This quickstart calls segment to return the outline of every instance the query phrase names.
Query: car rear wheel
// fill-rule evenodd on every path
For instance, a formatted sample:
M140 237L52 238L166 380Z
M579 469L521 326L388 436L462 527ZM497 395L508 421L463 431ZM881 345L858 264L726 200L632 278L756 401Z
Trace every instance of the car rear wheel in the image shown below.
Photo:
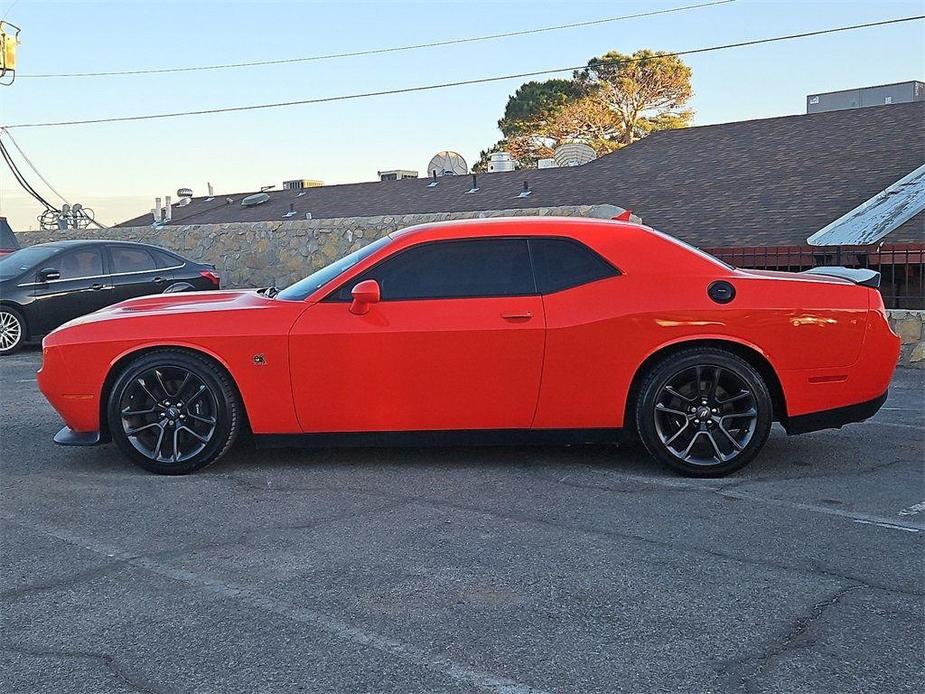
M733 354L716 348L692 348L673 355L657 364L644 379L637 405L636 422L640 437L649 452L657 459L683 474L701 477L722 476L739 469L755 458L767 440L773 419L772 402L766 385L758 372L748 362Z
M6 355L11 354L18 350L22 345L26 336L26 331L25 322L21 315L13 308L6 306L0 307L0 355Z
M108 402L108 424L113 440L129 458L146 470L160 474L186 474L200 469L222 457L232 447L241 427L243 409L236 389L225 371L206 358L187 352L175 350L159 350L141 356L126 367L114 383Z

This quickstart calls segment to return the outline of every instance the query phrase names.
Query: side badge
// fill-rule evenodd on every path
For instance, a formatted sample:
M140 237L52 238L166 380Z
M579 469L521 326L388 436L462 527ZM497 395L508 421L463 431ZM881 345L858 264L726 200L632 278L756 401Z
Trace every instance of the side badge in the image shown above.
M263 353L259 353L252 356L252 361L255 366L261 366L266 365L267 361L265 356Z

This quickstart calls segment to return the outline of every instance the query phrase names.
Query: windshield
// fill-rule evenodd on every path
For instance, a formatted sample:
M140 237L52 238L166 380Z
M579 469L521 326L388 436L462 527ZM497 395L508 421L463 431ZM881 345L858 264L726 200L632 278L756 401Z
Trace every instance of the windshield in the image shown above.
M0 259L0 281L16 277L42 263L61 251L61 247L36 246L38 247L28 247L14 252Z
M313 292L389 243L393 239L385 236L330 264L320 269L303 279L289 286L277 295L277 299L292 300L303 300Z

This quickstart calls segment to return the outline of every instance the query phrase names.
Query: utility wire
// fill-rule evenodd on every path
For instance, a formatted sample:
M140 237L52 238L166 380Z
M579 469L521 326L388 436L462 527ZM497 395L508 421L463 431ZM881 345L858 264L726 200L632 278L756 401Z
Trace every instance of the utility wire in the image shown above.
M69 204L71 203L59 192L51 184L37 169L18 144L12 134L7 131L4 127L0 126L0 135L5 135L10 141L23 159L41 181L64 203Z
M29 123L7 125L5 129L49 127L137 121L258 110L360 99L379 96L403 94L540 76L544 75L585 69L587 65L547 69L497 76L386 90L272 103L130 116L109 117L81 120ZM857 30L925 19L925 15L907 17L766 38L674 52L663 53L651 56L609 62L626 64L656 60L665 57L677 57L718 51L848 31Z
M18 78L67 78L142 75L206 71L310 62L384 54L494 40L612 23L632 19L648 17L710 7L735 2L735 0L713 0L713 1L658 10L538 28L471 37L445 40L400 46L303 57L198 66L93 72L38 74L20 74Z
M63 211L53 205L45 198L29 183L16 164L0 137L0 155L6 163L17 182L26 192L49 211L62 215ZM28 158L10 134L5 128L0 127L0 135L5 134L11 141L19 153L39 178L60 198L69 205L70 203L45 179ZM92 218L88 218L88 222L102 229L109 228Z

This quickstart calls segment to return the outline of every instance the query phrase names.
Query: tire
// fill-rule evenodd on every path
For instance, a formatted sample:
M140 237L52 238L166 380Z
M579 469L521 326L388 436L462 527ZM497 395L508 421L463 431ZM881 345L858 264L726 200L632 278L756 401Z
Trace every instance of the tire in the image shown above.
M655 365L643 380L636 408L636 425L642 442L653 457L684 475L698 477L720 477L741 469L756 457L767 441L773 418L773 407L768 388L758 372L742 358L718 348L690 348L672 355Z
M107 419L112 439L124 454L143 469L157 474L178 475L197 471L216 461L226 454L236 440L242 426L243 408L236 388L226 372L209 359L190 352L166 349L144 354L128 364L117 378L110 392L107 405Z
M0 356L4 356L12 354L21 348L27 337L27 330L26 323L22 315L11 306L0 306Z

